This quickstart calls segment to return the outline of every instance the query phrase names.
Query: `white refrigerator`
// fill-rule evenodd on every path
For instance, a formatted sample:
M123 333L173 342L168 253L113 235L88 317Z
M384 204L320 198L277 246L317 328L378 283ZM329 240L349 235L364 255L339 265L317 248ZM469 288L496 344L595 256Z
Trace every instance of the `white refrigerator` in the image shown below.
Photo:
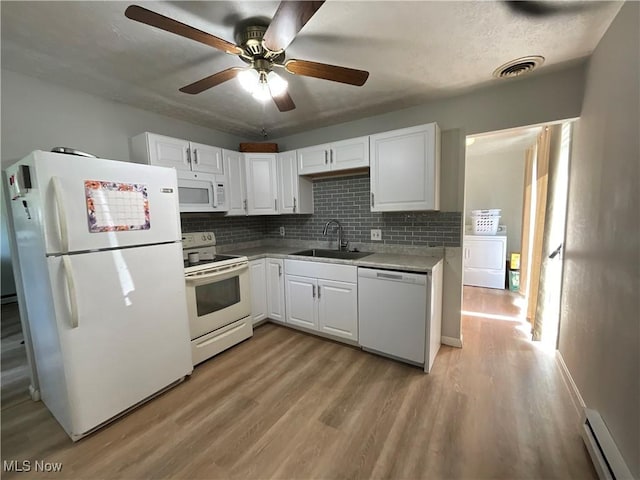
M75 441L132 407L184 378L192 372L190 342L184 280L176 173L174 169L55 153L36 151L6 170L16 243L26 305L19 306L27 312L42 400L71 438Z

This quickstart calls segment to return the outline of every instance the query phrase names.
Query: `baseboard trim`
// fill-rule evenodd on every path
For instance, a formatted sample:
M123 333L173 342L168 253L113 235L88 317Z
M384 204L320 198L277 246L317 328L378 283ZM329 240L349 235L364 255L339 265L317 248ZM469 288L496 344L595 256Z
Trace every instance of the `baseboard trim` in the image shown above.
M463 339L461 334L460 338L444 336L441 336L441 344L442 344L458 348L462 348L463 344Z
M556 360L559 366L563 379L568 390L579 421L582 422L584 418L584 412L586 405L565 363L560 351L556 350Z

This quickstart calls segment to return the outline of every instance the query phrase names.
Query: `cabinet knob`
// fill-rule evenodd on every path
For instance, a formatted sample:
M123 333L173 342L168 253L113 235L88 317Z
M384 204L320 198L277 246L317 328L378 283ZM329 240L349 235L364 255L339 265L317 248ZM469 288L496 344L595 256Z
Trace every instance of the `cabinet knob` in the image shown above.
M198 150L196 149L194 149L194 163L197 164L198 164Z
M329 163L328 162L328 153L326 149L324 152L325 160L325 164Z
M293 213L296 213L296 197L294 197L293 200Z

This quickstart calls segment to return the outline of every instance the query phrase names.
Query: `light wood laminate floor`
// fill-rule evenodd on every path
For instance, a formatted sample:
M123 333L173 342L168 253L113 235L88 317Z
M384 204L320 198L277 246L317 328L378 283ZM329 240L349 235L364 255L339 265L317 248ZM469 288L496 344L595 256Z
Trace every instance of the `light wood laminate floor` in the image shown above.
M2 410L2 460L43 460L63 462L62 473L3 473L3 478L106 478L257 479L270 478L293 479L320 478L458 479L519 478L542 479L585 479L596 478L577 428L576 415L554 358L529 342L520 322L465 316L463 320L464 349L442 347L431 374L425 375L419 369L269 323L257 329L251 339L197 367L190 379L93 435L73 444L41 403L20 402ZM496 292L469 291L465 288L465 309Z

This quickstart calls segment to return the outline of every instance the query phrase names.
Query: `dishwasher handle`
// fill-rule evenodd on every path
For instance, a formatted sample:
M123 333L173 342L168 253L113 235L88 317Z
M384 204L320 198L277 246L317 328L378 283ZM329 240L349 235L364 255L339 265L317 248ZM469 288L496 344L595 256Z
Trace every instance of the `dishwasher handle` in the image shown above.
M366 268L358 268L358 278L366 278L383 281L390 281L421 285L426 285L428 276L431 272L419 273L412 273L397 271L381 270Z

